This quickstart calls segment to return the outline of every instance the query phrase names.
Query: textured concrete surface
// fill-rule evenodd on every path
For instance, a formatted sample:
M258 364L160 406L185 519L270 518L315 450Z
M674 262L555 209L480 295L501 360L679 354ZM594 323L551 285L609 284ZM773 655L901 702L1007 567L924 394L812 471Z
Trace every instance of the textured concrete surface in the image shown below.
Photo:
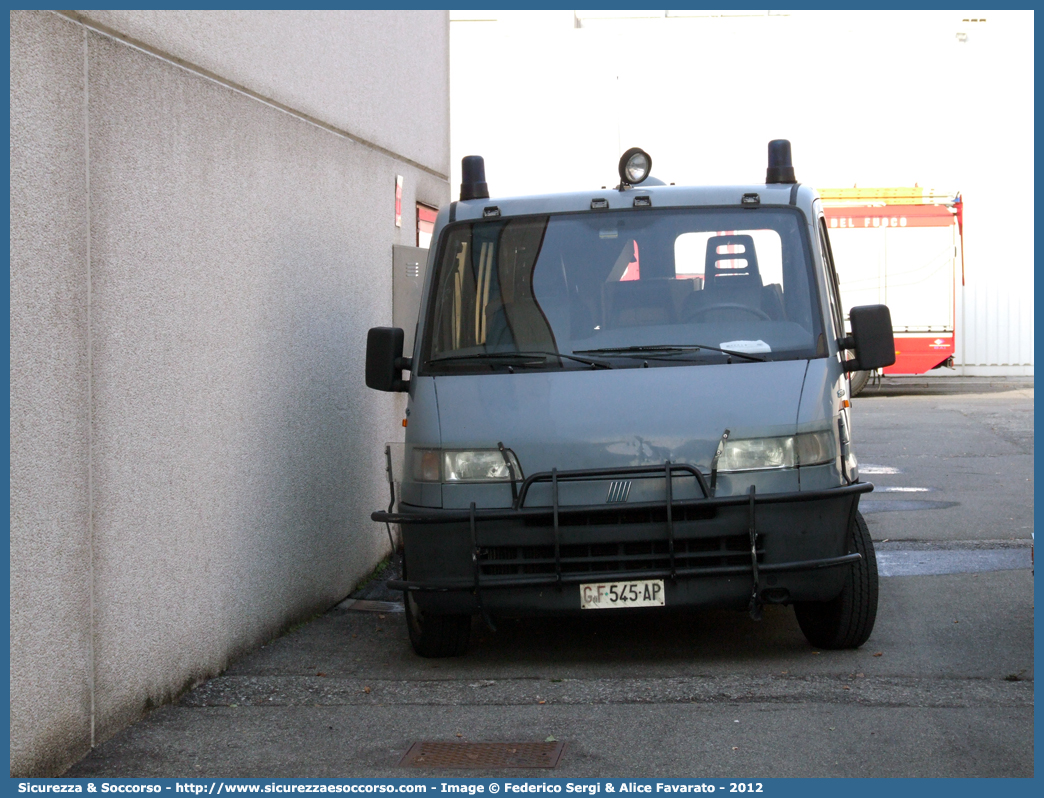
M857 651L821 651L808 646L789 607L768 606L760 623L743 613L650 611L553 619L499 619L495 635L474 619L471 646L465 657L425 661L410 650L403 613L336 608L237 662L222 674L115 736L68 771L68 776L357 777L460 776L1029 777L1033 775L1034 651L1034 584L1025 537L1002 540L996 524L983 528L972 508L988 493L1011 506L1032 501L1032 485L1008 480L998 484L968 483L944 540L916 520L951 511L926 508L868 515L904 519L911 540L878 543L885 558L913 560L920 554L948 558L955 572L885 577L881 582L878 616L870 640ZM1033 396L1013 392L945 398L950 415L929 404L939 398L911 396L857 402L864 444L871 430L894 427L895 435L877 435L880 463L902 463L903 446L919 442L911 427L934 423L937 436L956 439L985 434L982 429L1018 429L1013 441L995 440L996 451L1021 447L1033 420L1022 412ZM567 746L555 771L399 769L401 756L417 741L538 742L552 734ZM962 463L946 447L923 451L925 471L944 494ZM357 593L359 599L391 598L378 579ZM975 562L984 552L994 558L990 571ZM1021 564L1007 561L1000 553L1022 556Z
M622 777L626 776L727 777L1024 777L1033 775L1032 577L1026 569L988 574L889 578L883 581L878 623L870 641L858 651L815 651L805 642L790 608L768 607L760 624L739 613L645 614L639 617L502 620L495 635L475 621L471 648L465 657L436 661L415 657L408 645L403 614L332 611L236 664L227 672L115 736L65 774L76 777L446 777ZM400 769L397 764L413 741L535 742L550 735L566 743L567 749L555 771Z
M371 392L363 384L366 329L391 322L391 245L414 243L413 200L442 205L449 199L439 148L448 149L444 93L406 94L416 108L406 120L389 107L359 123L394 127L389 144L406 135L437 145L412 157L435 159L423 169L329 130L51 12L16 12L12 14L12 773L47 775L67 766L98 742L280 632L340 601L389 549L385 532L367 516L387 501L382 445L401 436L402 397ZM351 50L351 16L320 16L258 17L301 48L312 42L321 51L340 32L340 50ZM446 52L427 42L426 17L377 15L365 24L383 28L373 46L402 35L413 65L442 69ZM339 88L357 82L396 99L395 86L369 80L396 56L390 46L356 75L350 59L325 64L324 80ZM405 176L403 226L394 227L395 175ZM227 54L240 40L217 37L205 43Z
M45 770L63 767L87 750L90 740L90 572L88 468L89 429L87 323L87 217L82 32L53 15L11 14L10 427L11 764L37 762Z
M1029 386L1007 391L965 392L862 394L853 400L853 437L863 477L880 489L866 495L860 502L874 541L945 540L1029 540L1033 527L1034 489L1034 390ZM890 492L888 489L928 488L925 493ZM868 473L871 465L896 473Z
M261 95L361 137L448 176L450 156L448 136L442 133L449 130L449 13L437 10L314 11L244 10L167 11L147 10L92 10L79 13L124 35L216 74Z
M759 700L714 704L662 702L657 694L647 694L648 701L619 704L491 707L482 712L463 706L288 707L279 709L215 708L205 711L172 708L140 735L139 748L121 747L113 758L79 766L69 776L261 777L514 778L674 777L679 778L891 778L1032 777L1032 737L1012 735L1012 728L1030 730L1033 712L1028 700L986 708L926 707L913 702L900 707L817 702L809 705ZM568 743L557 769L450 770L397 767L412 741L455 741L459 729L464 741L521 742L543 741L549 734ZM161 763L154 760L157 749L170 753ZM1027 694L1024 685L1008 691ZM843 689L835 681L830 691Z

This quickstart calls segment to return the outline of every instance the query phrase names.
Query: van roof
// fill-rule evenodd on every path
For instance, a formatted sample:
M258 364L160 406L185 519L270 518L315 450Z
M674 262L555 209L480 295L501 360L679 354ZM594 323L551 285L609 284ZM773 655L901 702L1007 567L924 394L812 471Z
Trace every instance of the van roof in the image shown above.
M637 185L624 190L610 189L513 197L495 197L455 202L455 221L477 220L497 216L514 216L599 210L621 210L635 207L635 198L647 197L651 208L709 206L740 206L744 194L757 194L761 205L795 205L808 213L819 194L812 187L797 184L759 184L724 186L685 186ZM592 209L592 203L597 200L608 204L599 203ZM500 213L492 213L493 207Z

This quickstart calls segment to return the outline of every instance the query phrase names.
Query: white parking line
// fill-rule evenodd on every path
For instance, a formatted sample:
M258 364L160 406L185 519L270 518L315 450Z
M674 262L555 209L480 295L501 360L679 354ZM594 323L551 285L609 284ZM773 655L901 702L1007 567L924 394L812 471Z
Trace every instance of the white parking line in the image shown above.
M1009 549L912 551L908 550L878 551L876 555L879 576L884 577L934 575L986 572L1005 570L1029 570L1032 566L1030 550L1026 548Z

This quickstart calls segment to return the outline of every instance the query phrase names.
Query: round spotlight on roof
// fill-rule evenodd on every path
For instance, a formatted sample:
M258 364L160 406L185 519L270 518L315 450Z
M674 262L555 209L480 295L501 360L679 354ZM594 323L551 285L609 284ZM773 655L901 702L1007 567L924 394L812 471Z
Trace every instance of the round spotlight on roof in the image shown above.
M619 173L621 180L621 188L625 185L637 185L644 181L650 174L652 162L651 156L639 148L631 148L622 155L619 164Z

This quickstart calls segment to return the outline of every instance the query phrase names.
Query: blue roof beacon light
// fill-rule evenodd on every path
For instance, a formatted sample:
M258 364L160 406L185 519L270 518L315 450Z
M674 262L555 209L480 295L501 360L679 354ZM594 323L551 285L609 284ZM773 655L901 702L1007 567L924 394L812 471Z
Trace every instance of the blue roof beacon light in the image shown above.
M780 139L768 142L768 165L765 184L792 184L797 183L792 163L791 146L789 140Z
M460 191L460 200L485 199L490 197L485 177L484 160L482 156L471 155L462 158L462 181Z

